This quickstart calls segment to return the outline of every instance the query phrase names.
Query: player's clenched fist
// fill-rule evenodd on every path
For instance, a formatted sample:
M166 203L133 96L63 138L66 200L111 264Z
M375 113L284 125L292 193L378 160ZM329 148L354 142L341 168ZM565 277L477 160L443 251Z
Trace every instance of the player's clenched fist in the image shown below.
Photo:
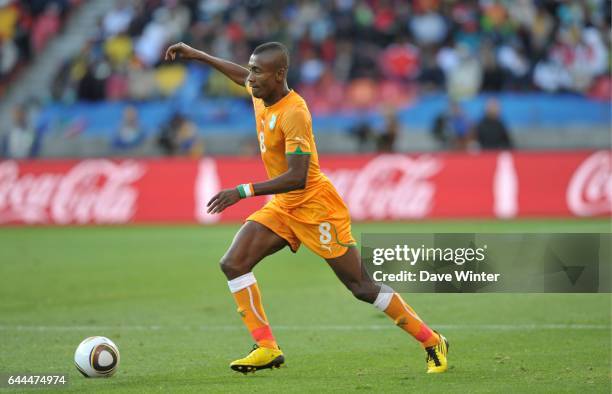
M213 196L207 204L207 213L211 214L220 213L225 209L239 201L241 198L239 191L236 189L228 189L220 192Z
M175 44L171 45L167 50L165 56L165 60L175 60L177 56L181 58L187 58L185 59L193 58L198 51L197 50L182 42Z

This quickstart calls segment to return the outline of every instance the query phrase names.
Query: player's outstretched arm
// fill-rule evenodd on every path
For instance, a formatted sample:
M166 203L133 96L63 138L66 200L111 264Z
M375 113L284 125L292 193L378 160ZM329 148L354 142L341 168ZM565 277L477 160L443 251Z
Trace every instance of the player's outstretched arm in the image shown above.
M165 56L165 60L175 60L177 57L192 60L200 61L213 67L225 75L230 79L239 85L244 86L249 73L247 69L237 64L230 61L215 57L204 52L191 47L183 42L180 42L169 47L166 52Z
M310 155L287 155L287 161L288 167L287 171L277 177L261 183L240 185L236 188L224 190L215 195L207 204L207 213L220 213L228 207L234 204L243 198L255 195L264 195L284 193L305 188L310 160Z

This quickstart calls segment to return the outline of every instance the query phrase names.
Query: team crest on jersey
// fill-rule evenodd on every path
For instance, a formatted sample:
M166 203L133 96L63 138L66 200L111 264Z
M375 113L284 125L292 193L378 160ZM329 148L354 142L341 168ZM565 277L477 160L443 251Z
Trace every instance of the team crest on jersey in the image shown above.
M274 114L271 119L269 123L269 129L272 130L274 129L276 123L277 117L277 116L278 115Z

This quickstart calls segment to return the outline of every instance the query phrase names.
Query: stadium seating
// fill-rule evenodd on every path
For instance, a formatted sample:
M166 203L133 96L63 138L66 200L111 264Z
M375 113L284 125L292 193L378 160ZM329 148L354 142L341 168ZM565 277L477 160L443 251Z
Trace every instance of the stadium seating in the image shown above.
M50 141L58 135L74 138L94 137L112 141L126 107L135 105L144 133L152 140L176 113L189 118L205 138L231 134L247 134L251 129L250 106L243 89L208 68L182 62L168 64L162 60L166 45L182 40L198 48L245 64L253 47L264 41L279 40L289 44L292 62L289 82L309 103L319 133L345 133L364 118L376 129L386 108L397 108L402 133L417 133L430 129L436 116L452 102L460 102L473 124L481 117L487 97L500 96L503 117L515 134L535 129L576 128L576 134L597 130L596 138L585 138L596 146L605 138L600 133L609 124L610 76L609 48L610 2L594 0L581 7L571 2L503 1L455 2L415 0L411 2L394 0L277 2L270 0L252 2L199 0L141 0L119 1L102 16L87 45L80 49L58 69L50 90L53 101L44 104L35 118L40 141ZM37 0L38 9L54 9L56 3L65 14L82 1L74 0ZM33 47L40 47L55 29L50 26L33 35ZM0 21L8 11L23 8L15 3L0 9ZM549 138L553 147L559 142L560 138ZM72 151L63 154L82 154Z
M246 64L252 46L264 41L278 39L292 42L292 82L304 90L314 86L318 91L333 91L337 84L350 91L362 80L387 81L402 91L414 83L423 88L447 91L456 99L482 91L520 90L571 91L585 93L601 77L605 77L609 68L606 29L609 25L610 7L606 1L591 1L585 10L573 4L526 2L463 2L453 3L437 1L384 1L290 2L280 7L270 7L274 2L161 1L147 0L140 2L121 2L105 16L91 45L66 64L70 77L56 87L56 98L61 100L66 89L81 84L88 73L87 65L107 64L111 71L108 76L96 78L107 87L99 97L80 97L92 100L117 99L154 99L171 93L178 85L160 87L155 69L163 66L163 50L168 43L184 40L199 48ZM109 95L109 84L119 84L114 75L129 86L122 95ZM370 99L354 99L355 104L368 105L376 100L372 94ZM334 99L326 96L322 108L334 107ZM142 80L150 85L147 89L132 91L129 87L142 86ZM233 95L231 89L225 88L210 93Z
M13 79L18 70L24 66L44 48L49 40L60 31L63 24L70 13L79 6L82 0L33 0L25 2L10 0L5 0L0 3L0 94L4 91L9 81Z

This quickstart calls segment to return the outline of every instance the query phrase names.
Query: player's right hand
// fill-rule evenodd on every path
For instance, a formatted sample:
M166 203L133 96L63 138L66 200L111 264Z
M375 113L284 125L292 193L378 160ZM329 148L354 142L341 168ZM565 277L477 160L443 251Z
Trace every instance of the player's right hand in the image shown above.
M237 188L223 190L211 198L207 204L207 214L213 214L220 213L228 207L238 202L241 198L241 197Z
M197 50L182 42L180 42L170 46L167 50L165 54L165 60L175 60L177 56L184 58L190 58Z

